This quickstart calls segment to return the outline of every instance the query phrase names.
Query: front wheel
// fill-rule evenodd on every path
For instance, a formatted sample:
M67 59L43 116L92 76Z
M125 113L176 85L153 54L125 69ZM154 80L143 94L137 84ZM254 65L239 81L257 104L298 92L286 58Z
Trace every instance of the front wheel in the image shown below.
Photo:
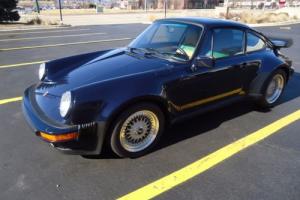
M286 73L282 70L278 70L273 73L273 74L267 81L264 85L264 87L262 91L262 95L263 94L261 98L258 102L260 106L269 108L274 106L277 103L283 92L286 84Z
M141 156L145 154L151 150L155 145L158 141L161 135L164 130L165 119L163 114L159 107L153 104L143 103L132 107L126 110L119 116L114 125L110 140L111 148L118 156L123 157L130 157L132 158Z

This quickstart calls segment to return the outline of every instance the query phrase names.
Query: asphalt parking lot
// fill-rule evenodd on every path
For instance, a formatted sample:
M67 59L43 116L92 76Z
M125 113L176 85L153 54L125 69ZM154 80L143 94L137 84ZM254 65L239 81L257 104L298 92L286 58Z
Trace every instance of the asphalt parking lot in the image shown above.
M102 155L93 158L61 154L37 138L28 127L23 117L19 98L26 87L38 81L38 64L43 61L99 50L109 49L123 46L148 26L141 24L122 25L88 26L55 29L0 32L0 166L0 199L31 199L73 199L116 199L134 191L215 152L223 147L249 135L300 109L300 24L281 27L263 27L258 29L267 34L293 38L295 44L290 48L282 51L293 60L296 73L288 85L278 106L269 111L257 110L251 102L242 102L199 116L187 121L174 125L165 133L164 138L157 149L153 152L143 157L136 159L118 159L110 151L104 151ZM263 140L238 152L231 157L214 165L202 173L175 186L156 196L157 199L268 199L272 200L293 199L298 200L300 196L300 121L296 121L286 126Z

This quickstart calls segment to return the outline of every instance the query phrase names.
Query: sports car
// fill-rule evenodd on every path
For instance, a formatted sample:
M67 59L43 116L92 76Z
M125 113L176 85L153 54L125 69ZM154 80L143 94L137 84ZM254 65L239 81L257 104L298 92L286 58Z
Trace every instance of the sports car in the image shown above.
M22 104L25 117L37 136L62 152L83 155L99 155L103 147L112 149L114 153L121 157L138 157L150 152L162 137L166 127L176 122L246 98L251 99L260 106L269 108L276 105L294 71L292 67L292 61L280 52L280 48L288 48L292 41L270 38L246 25L231 21L205 18L171 18L156 21L127 46L120 48L94 52L50 61L40 65L39 72L39 82L25 90Z

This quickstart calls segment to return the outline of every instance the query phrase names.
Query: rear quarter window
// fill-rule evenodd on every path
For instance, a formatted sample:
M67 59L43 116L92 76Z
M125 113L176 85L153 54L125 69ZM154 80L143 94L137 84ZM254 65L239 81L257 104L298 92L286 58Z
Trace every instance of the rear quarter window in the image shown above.
M266 47L266 43L259 37L256 35L251 33L247 33L247 45L246 49L247 53L261 50L265 48Z

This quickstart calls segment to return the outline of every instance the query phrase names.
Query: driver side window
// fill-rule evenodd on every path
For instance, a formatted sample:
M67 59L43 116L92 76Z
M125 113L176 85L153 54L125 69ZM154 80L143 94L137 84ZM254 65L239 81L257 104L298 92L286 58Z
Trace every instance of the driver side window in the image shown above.
M214 29L213 32L213 45L212 56L215 58L222 58L243 54L244 52L244 31L243 31L236 29L222 28L218 28L220 29Z

